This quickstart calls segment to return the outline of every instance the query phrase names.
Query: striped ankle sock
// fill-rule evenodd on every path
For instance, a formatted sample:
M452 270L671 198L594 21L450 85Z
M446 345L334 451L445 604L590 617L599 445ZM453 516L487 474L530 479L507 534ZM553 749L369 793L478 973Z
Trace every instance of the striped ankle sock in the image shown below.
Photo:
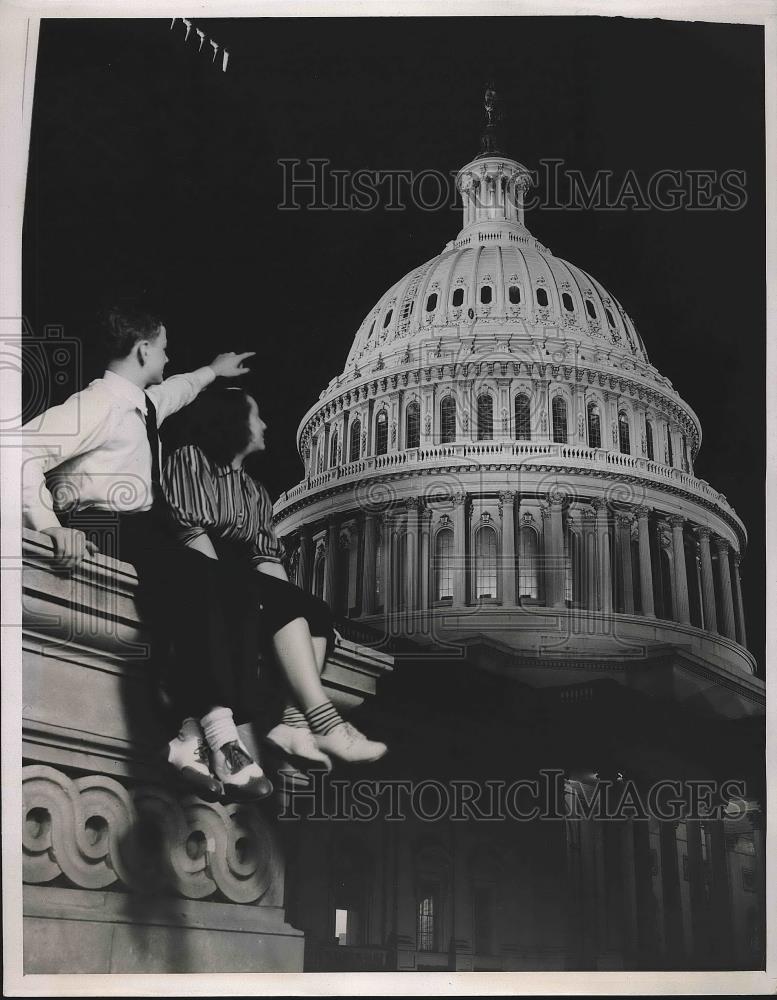
M343 721L333 704L329 700L306 712L305 716L313 733L323 736L327 734Z
M281 721L282 723L295 728L307 729L309 728L307 720L302 712L292 705L287 705L284 710Z

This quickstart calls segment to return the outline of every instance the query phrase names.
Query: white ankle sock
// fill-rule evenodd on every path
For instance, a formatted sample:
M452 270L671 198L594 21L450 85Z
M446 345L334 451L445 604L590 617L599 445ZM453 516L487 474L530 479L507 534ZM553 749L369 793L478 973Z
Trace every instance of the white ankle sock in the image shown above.
M225 707L217 707L201 718L200 723L209 746L212 751L219 750L224 744L240 739L233 718L232 711Z

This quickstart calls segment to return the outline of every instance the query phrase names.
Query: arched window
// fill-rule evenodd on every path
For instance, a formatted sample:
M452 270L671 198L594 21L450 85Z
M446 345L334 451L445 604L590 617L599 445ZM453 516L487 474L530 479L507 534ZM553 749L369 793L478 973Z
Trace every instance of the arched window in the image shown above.
M408 404L406 409L405 448L417 448L420 444L420 405L417 401L413 401Z
M612 313L609 308L605 307L605 311L608 323L611 329L615 329L615 321Z
M654 439L653 430L653 426L651 420L646 420L646 446L647 458L653 462L655 459Z
M489 393L482 393L477 398L477 440L489 440L493 439L493 399Z
M531 440L531 421L530 402L528 397L524 394L518 394L515 399L514 407L515 419L515 436L516 440Z
M598 404L592 401L588 403L587 410L588 434L588 439L589 447L598 449L602 447L601 440L601 418Z
M361 427L360 420L356 419L351 425L349 434L350 438L349 455L349 462L357 461L360 457L361 449Z
M490 304L492 301L492 297L493 293L491 285L483 285L480 289L480 300L482 304Z
M565 600L569 606L580 604L583 590L583 582L581 577L582 563L580 550L581 546L580 536L568 527L565 532Z
M497 542L496 533L491 526L481 526L477 532L475 542L476 568L476 583L475 598L497 598Z
M439 944L440 888L436 883L423 881L417 888L416 910L417 932L417 950L423 952L437 951Z
M459 307L463 304L464 296L464 292L463 288L459 287L454 290L452 297L452 305L455 307Z
M432 293L427 297L426 307L426 311L430 312L434 311L437 305L437 300L438 298L437 293Z
M597 318L595 309L593 303L590 299L586 299L585 302L586 310L590 318L595 320Z
M543 308L548 306L548 296L546 290L543 288L538 288L536 291L536 296L538 305Z
M571 295L567 292L562 293L562 302L565 309L569 312L574 312L574 304Z
M538 552L537 535L534 529L528 526L523 526L520 530L519 571L519 598L538 599L538 577L537 556Z
M620 452L624 454L630 454L630 431L628 417L624 411L620 411L618 415L618 425L619 447Z
M374 330L375 325L375 321L373 320L370 327L369 332L367 336L367 340L368 340L372 337Z
M314 595L322 599L324 595L324 587L326 560L323 549L319 549L316 559L314 569Z
M393 310L389 309L384 319L383 324L383 329L387 328L391 320L393 314Z
M552 402L552 429L553 441L556 443L567 443L567 408L565 400L560 396L555 396Z
M520 304L521 300L521 294L520 287L514 284L509 286L508 296L510 304L516 305Z
M383 409L378 412L375 422L375 455L382 455L387 452L388 436L388 425L387 412Z
M671 429L668 423L666 425L667 447L668 464L673 467L674 465L674 460L672 436Z
M329 464L330 468L337 466L338 434L336 430L332 435L330 443L330 459Z
M450 443L454 441L456 436L456 402L453 396L448 395L440 402L440 444Z
M436 601L441 601L453 598L453 530L449 528L443 528L437 533L435 541L435 559L434 572Z

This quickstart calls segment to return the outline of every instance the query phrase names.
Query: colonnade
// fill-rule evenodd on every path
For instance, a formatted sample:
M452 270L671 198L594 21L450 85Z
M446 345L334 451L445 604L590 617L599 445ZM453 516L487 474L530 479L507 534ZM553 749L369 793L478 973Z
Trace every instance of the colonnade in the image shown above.
M665 515L646 506L615 505L598 498L571 501L553 494L531 498L537 518L526 512L526 497L511 490L498 494L498 515L486 522L495 535L496 594L489 594L490 602L506 607L532 605L608 613L615 612L669 620L700 627L747 645L738 555L727 539L679 515ZM478 496L461 493L442 505L425 506L414 497L385 509L333 514L324 522L307 524L293 541L295 578L302 588L321 594L339 614L360 617L445 606L464 607L484 603L477 592L478 556L474 541L480 522L476 522ZM439 532L447 530L446 546L440 545ZM528 588L523 584L528 574L534 582Z

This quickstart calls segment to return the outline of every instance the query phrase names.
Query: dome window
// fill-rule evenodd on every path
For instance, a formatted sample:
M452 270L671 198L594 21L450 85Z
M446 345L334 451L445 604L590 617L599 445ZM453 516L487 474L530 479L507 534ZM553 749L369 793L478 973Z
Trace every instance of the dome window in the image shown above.
M630 454L630 431L628 417L624 411L620 411L618 415L618 426L619 448L620 452L624 454Z
M360 420L356 419L351 425L350 430L350 437L349 460L351 463L360 459L361 432L361 425Z
M528 526L523 526L520 530L519 571L519 594L521 599L537 599L539 591L538 586L539 575L538 570L539 558L537 534L534 529Z
M587 298L585 302L587 312L590 318L595 320L597 318L594 306L592 301Z
M646 423L646 446L647 458L652 461L655 461L654 440L653 427L652 422L648 420Z
M380 410L376 417L375 426L375 455L381 455L386 454L388 441L388 422L386 410Z
M616 324L612 313L609 308L605 307L605 311L608 323L611 329L615 329Z
M601 448L601 419L599 407L595 402L589 402L587 409L588 435L588 443L590 448Z
M531 425L530 402L528 396L521 393L516 396L514 405L515 425L515 436L516 440L531 440Z
M548 296L546 290L543 288L538 288L536 292L536 296L538 305L543 308L548 306Z
M478 529L475 541L476 571L476 598L497 599L497 566L498 562L496 533L491 526L483 526Z
M452 298L452 305L455 307L459 307L463 304L464 296L464 292L463 288L459 287L454 290Z
M384 319L383 324L383 329L387 328L391 320L393 314L393 310L389 309Z
M440 402L440 443L443 444L454 442L456 434L456 403L454 397L448 395Z
M437 297L437 293L433 293L428 296L426 304L426 312L432 312L436 309L438 296Z
M674 459L672 435L671 429L668 423L666 424L667 452L668 464L674 468Z
M480 289L480 302L483 304L490 304L492 301L492 290L491 286L487 285L483 285Z
M407 406L406 413L405 447L409 449L414 448L418 448L420 444L420 405L417 401L413 401Z
M567 292L562 293L562 302L565 309L569 312L574 312L574 304L571 295Z
M511 285L510 284L508 294L510 304L516 305L520 304L521 300L521 294L520 287L516 285Z
M489 393L483 393L477 397L477 440L493 440L493 399Z
M557 396L553 399L552 406L552 427L553 441L556 443L567 443L567 408L565 400L561 396Z
M330 445L330 456L329 467L332 468L338 464L338 434L336 430L332 435Z

